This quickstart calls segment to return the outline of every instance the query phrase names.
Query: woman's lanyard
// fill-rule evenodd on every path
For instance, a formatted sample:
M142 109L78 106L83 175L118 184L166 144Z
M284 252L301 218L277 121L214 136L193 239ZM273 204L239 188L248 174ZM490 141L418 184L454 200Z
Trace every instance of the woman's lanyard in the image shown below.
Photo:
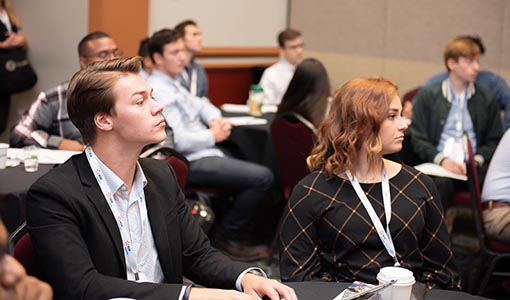
M114 202L113 194L107 184L98 162L97 158L93 152L91 147L87 146L85 150L86 156L97 181L106 200L116 220L123 242L123 246L127 260L128 266L133 273L136 281L139 281L139 275L137 269L137 263L136 254L132 246L130 235L117 206ZM143 196L139 194L139 201L137 201L141 216L147 216L147 210L145 205L143 205ZM146 220L141 220L142 232L142 237L144 232L144 224L146 224Z
M386 230L384 230L383 226L372 205L369 201L361 187L356 177L352 175L350 171L346 169L346 174L350 181L358 197L364 206L384 246L389 254L393 259L397 268L400 264L397 259L394 244L392 240L389 225L391 218L391 204L388 175L385 169L383 166L382 177L382 183L381 181L383 198L386 221Z

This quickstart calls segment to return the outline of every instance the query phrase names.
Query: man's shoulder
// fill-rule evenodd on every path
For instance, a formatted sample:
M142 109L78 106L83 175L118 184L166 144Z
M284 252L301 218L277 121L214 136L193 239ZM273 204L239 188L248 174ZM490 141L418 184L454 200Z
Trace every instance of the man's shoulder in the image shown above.
M425 101L431 101L428 99L435 99L444 98L443 94L442 93L442 82L439 82L426 87L421 88L416 96L415 100L416 102Z
M64 81L64 82L57 84L59 85L54 86L43 92L45 96L45 97L49 102L57 100L62 97L64 101L65 99L69 83L69 81Z
M493 92L486 87L477 83L474 84L475 88L475 95L479 98L483 99L487 101L496 101Z
M53 168L39 178L32 186L38 186L44 188L49 188L53 186L59 186L63 190L67 189L71 189L75 184L80 182L80 177L77 166L77 162L80 158L81 154L77 154L72 156L65 162Z

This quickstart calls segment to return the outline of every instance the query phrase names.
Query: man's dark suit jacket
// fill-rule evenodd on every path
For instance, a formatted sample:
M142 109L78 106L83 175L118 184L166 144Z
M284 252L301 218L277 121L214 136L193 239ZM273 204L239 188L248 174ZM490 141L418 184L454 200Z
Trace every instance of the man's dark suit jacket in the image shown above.
M27 198L27 218L30 234L46 280L54 288L55 298L74 299L106 299L116 297L128 297L138 299L178 299L182 286L182 275L197 283L209 287L235 289L235 279L247 266L232 261L211 246L209 240L192 217L184 201L184 197L178 186L174 172L165 162L151 159L139 159L140 163L148 182L144 190L148 214L160 263L165 277L165 284L141 283L126 280L126 269L120 233L111 211L103 195L84 154L74 156L62 165L52 170L42 177L30 188Z

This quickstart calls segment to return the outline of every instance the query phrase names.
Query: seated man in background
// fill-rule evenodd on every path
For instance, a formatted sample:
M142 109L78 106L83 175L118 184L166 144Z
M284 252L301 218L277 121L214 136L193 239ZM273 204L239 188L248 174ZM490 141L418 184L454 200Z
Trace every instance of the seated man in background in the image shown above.
M415 99L411 126L412 144L414 152L420 160L435 163L454 173L466 175L465 155L462 136L466 131L472 144L476 162L480 170L480 175L482 179L488 164L502 135L498 104L493 94L475 83L478 74L480 50L479 46L470 38L462 37L450 40L447 44L444 51L444 60L448 73L448 78L441 82L421 90ZM443 206L446 211L456 189L463 188L461 183L449 178L433 177L440 193Z
M26 145L35 144L44 148L64 150L71 150L82 151L84 147L79 131L72 123L69 119L67 111L67 101L66 96L68 85L68 81L66 81L45 92L40 93L37 99L14 126L10 133L10 146L20 148ZM118 57L122 55L122 51L120 51L114 41L107 33L101 32L93 32L86 35L78 44L79 63L81 68L85 68L88 65L94 62Z
M202 48L202 33L196 22L192 20L186 20L176 25L175 29L183 38L185 49L185 64L184 71L179 76L179 80L182 86L183 86L193 95L200 97L207 97L208 93L208 78L203 66L196 62L195 56Z
M140 72L140 74L144 80L148 80L148 78L152 73L153 64L150 55L148 47L148 44L149 38L147 37L140 41L140 43L138 51L138 55L142 57L143 58L142 65L142 69Z
M8 238L7 231L2 221L0 219L0 296L0 300L51 300L53 295L51 287L47 283L43 282L32 276L27 275L22 265L11 256L5 253L5 249L7 248Z
M490 71L486 70L479 71L475 81L476 85L477 84L493 93L500 106L501 110L505 110L510 100L510 89L506 82L504 78ZM445 71L435 75L429 79L421 88L425 88L430 86L441 82L448 78L448 72ZM464 38L472 40L475 44L479 47L481 56L485 54L485 47L480 37L467 35L465 36L460 36L457 38Z
M234 257L248 259L257 257L257 249L240 243L243 231L254 221L254 217L266 195L273 185L274 177L271 171L266 167L227 156L217 145L229 137L232 126L228 121L221 116L220 110L210 103L207 98L194 96L179 83L178 79L184 68L185 56L185 47L182 37L177 31L169 29L163 29L154 33L149 42L149 47L155 68L148 82L154 90L154 99L163 105L163 114L169 126L173 127L176 150L184 154L190 162L190 170L187 182L192 185L215 187L235 196L234 203L225 216L222 223L222 239L214 240L223 242L216 245Z
M279 33L277 40L278 40L280 57L279 61L266 69L262 76L259 85L263 88L265 96L264 104L271 104L278 105L281 101L293 76L297 64L301 62L302 59L303 47L304 46L301 34L299 31L289 28Z
M27 197L27 220L31 237L45 276L54 289L56 299L109 299L113 298L194 300L199 299L261 299L264 295L273 300L285 299L296 300L296 295L292 289L274 280L267 279L262 271L231 260L210 245L209 241L190 212L173 170L166 162L153 159L138 159L144 145L163 141L166 137L162 106L151 98L152 90L139 74L141 66L141 57L130 57L99 62L77 72L69 82L68 97L69 117L79 130L87 146L85 151L70 158L67 162L44 175L30 188ZM200 285L232 290L207 289L183 285L183 275Z

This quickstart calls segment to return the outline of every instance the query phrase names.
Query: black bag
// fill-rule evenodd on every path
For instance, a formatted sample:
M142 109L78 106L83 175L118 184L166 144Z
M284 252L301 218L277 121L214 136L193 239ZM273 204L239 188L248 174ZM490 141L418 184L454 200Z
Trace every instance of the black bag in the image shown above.
M215 218L215 214L211 207L209 197L205 194L201 192L187 192L185 200L190 209L192 216L197 220L205 234L208 234L211 228L214 223Z
M37 76L26 56L26 51L23 47L8 49L0 49L0 93L5 94L13 94L27 90L33 87L37 81Z

